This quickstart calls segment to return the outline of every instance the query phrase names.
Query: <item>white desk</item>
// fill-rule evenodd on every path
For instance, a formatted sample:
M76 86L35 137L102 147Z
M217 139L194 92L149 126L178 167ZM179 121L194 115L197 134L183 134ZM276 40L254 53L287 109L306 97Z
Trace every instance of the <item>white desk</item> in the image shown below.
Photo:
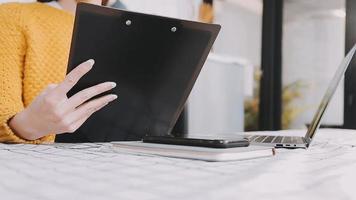
M25 199L125 199L137 199L141 200L150 199L274 199L356 199L355 185L356 179L356 131L327 129L319 131L312 147L307 150L280 150L275 157L253 160L217 163L150 156L140 156L117 152L113 149L111 144L75 144L33 145L10 145L0 144L0 199L6 200ZM293 131L286 134L301 134L305 131Z

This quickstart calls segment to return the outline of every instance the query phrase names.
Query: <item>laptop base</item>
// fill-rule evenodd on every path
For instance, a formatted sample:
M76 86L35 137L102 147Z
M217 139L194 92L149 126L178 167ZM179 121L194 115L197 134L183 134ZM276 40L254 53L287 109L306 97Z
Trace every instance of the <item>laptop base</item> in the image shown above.
M308 145L304 137L292 136L280 136L260 135L245 135L246 138L249 139L251 145L265 146L269 146L277 148L287 148L291 149L300 148L307 149Z

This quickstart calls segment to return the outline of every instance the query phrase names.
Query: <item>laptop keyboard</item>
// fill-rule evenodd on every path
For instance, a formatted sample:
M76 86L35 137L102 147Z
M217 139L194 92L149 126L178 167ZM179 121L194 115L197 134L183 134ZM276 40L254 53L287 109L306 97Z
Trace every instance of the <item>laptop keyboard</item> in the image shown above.
M286 136L275 136L257 135L249 136L247 136L251 143L278 143L295 144L303 144L305 143L302 137Z
M283 137L284 136L276 136L273 142L276 143L282 143Z

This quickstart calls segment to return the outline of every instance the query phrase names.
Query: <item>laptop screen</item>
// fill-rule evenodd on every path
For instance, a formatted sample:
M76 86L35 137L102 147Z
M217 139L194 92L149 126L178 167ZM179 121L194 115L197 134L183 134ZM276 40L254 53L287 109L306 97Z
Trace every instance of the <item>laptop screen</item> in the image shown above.
M307 133L305 137L309 140L308 143L311 141L314 136L317 129L319 128L322 117L327 107L335 92L349 65L352 59L356 49L356 45L353 46L353 47L342 61L331 81L322 99L317 111L314 116L312 121L308 129Z

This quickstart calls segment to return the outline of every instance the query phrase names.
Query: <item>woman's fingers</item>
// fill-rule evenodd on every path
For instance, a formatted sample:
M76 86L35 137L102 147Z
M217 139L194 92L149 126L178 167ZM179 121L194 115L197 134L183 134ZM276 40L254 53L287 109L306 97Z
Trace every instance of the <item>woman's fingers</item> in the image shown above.
M116 87L116 83L112 82L106 82L88 88L81 91L77 93L68 99L66 106L68 108L63 108L67 110L72 110L79 106L90 99L102 93L110 90Z
M81 105L74 111L68 115L67 114L66 119L64 123L60 124L62 132L68 132L70 133L75 131L78 127L76 126L80 120L89 118L91 115L109 103L114 100L117 99L117 95L114 95L110 94L112 95L107 95L90 101Z
M90 114L86 116L85 116L77 121L73 122L71 125L71 130L68 132L66 133L72 133L74 132L83 125L84 122L93 114L94 114L94 112ZM109 104L107 103L103 105L96 109L99 110L106 106L107 105Z
M64 81L59 84L56 88L55 91L63 95L67 94L70 89L78 82L80 78L84 76L85 74L89 72L94 64L94 61L95 60L91 59L87 61L82 63L75 68L65 77Z

